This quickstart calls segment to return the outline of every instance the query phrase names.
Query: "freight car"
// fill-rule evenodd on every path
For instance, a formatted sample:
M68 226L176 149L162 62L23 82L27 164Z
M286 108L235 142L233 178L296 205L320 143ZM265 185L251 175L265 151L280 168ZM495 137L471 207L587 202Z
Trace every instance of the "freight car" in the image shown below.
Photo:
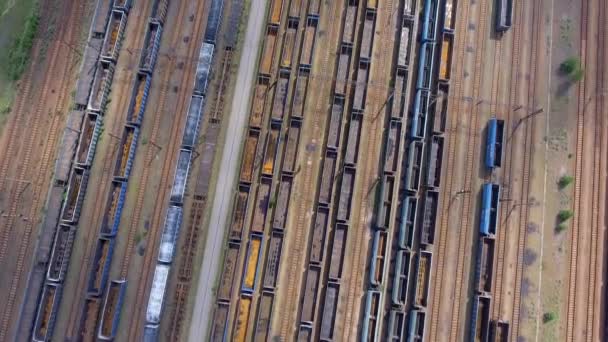
M482 192L481 212L480 219L480 233L485 236L494 236L497 231L497 218L499 206L500 185L491 183L487 183L483 185Z
M419 251L417 263L416 287L415 294L414 305L419 308L426 308L428 300L429 287L431 280L432 251Z
M414 309L409 312L408 335L407 342L422 342L425 338L425 327L426 313L423 311L418 309Z
M53 334L56 316L59 305L62 289L60 284L46 284L43 289L42 297L39 303L32 335L32 341L37 342L43 342L50 341Z
M378 324L380 319L380 315L382 311L382 292L374 290L369 290L367 293L363 324L361 336L363 341L378 341L380 333L381 328Z
M162 263L171 263L174 255L177 243L177 239L182 220L182 207L170 205L167 211L159 248L158 261Z
M478 295L473 303L471 323L472 327L471 332L471 342L483 342L488 341L489 337L489 333L491 297L484 295Z
M116 336L122 306L127 284L125 280L113 280L111 282L106 295L100 319L98 335L99 340L108 341L112 341Z
M496 0L495 6L496 16L495 20L496 20L495 27L496 31L500 33L508 30L512 26L513 8L513 0Z
M387 334L387 342L399 342L403 340L402 338L405 332L405 319L406 315L405 312L394 309L393 308L390 312Z
M495 117L489 120L487 128L486 150L485 157L485 166L489 169L493 169L501 166L502 152L503 143L504 127L504 120L497 120Z
M168 280L170 266L162 264L157 264L155 269L146 312L146 322L149 324L160 324L160 318Z
M385 269L386 264L385 259L386 259L385 254L386 254L387 246L388 235L387 231L381 230L377 230L374 234L372 252L372 256L369 274L370 278L369 281L373 287L378 287L382 285Z
M401 202L401 209L399 221L399 241L398 239L400 249L412 249L414 241L415 233L415 228L417 208L418 199L413 196L407 196L406 194L404 198Z
M332 341L334 337L335 318L336 318L340 286L339 283L329 281L327 284L327 288L325 294L325 299L323 305L323 312L321 321L320 336L320 341Z
M263 253L263 235L254 233L252 233L250 237L243 275L242 287L241 290L245 293L254 293L256 285L259 274L261 256Z
M140 70L149 74L152 74L157 58L158 53L162 34L162 25L155 21L151 21L148 25L148 29L146 33L145 39L144 48L141 54L140 65L139 63Z
M412 259L409 251L398 251L394 269L395 274L393 280L392 295L391 299L394 306L401 307L405 305L408 298L408 293L410 273L412 266Z
M74 227L68 225L60 224L57 230L55 237L47 273L47 280L53 282L62 282L67 271L69 259L71 255L75 233Z
M491 328L491 331L490 342L505 342L509 341L509 322L498 320L500 321L493 321Z

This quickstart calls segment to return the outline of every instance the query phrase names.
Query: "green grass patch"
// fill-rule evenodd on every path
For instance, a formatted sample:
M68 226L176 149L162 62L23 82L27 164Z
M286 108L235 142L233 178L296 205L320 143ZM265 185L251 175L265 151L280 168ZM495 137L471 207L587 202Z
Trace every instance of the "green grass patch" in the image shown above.
M582 69L581 62L578 57L570 57L560 64L560 71L569 76L573 82L577 82L583 79L584 75L584 69Z
M556 226L555 231L558 233L560 233L564 231L568 228L568 226L566 222L561 222Z
M13 42L9 48L7 57L8 61L4 65L6 77L10 80L15 81L19 79L23 73L30 59L30 54L39 24L39 17L37 12L35 9L34 12L27 17L23 33L17 38Z
M549 323L557 319L557 314L553 312L547 312L543 314L543 323Z
M574 181L574 177L573 177L569 175L563 175L558 182L558 185L560 189L564 189Z
M564 222L568 220L573 216L573 212L570 210L562 210L558 213L558 217L559 221L563 223Z

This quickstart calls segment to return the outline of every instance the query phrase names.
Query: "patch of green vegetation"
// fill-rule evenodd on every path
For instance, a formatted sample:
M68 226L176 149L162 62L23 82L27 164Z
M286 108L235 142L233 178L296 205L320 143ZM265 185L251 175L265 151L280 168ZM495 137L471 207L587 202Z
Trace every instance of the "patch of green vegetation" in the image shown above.
M9 80L15 81L19 79L25 70L30 58L30 54L35 36L38 29L39 17L36 9L34 12L29 15L26 20L23 32L19 37L14 40L9 49L8 54L8 63L4 65L5 72Z
M573 216L573 212L570 210L560 210L559 214L558 212L558 217L559 221L563 223L564 222L568 220Z
M543 314L543 323L545 323L545 324L553 321L557 319L557 314L553 312L547 312Z
M561 177L558 183L559 188L562 189L566 188L569 185L574 181L574 177L573 177L569 175L565 175Z
M560 233L566 230L568 227L567 223L563 222L561 222L556 226L555 231L558 233Z
M577 57L570 57L560 64L560 71L569 76L571 80L577 82L583 79L584 75L584 71L582 68L580 59Z

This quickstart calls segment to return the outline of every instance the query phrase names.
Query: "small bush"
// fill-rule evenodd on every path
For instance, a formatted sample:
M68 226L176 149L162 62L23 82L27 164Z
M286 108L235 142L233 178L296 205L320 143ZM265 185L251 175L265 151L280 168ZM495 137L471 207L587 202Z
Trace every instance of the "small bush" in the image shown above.
M548 323L555 320L557 318L557 314L556 314L553 312L548 312L543 315L543 323Z
M568 226L565 222L561 222L561 223L557 225L555 229L557 233L560 233L566 230Z
M574 181L574 179L573 177L568 175L565 175L561 177L558 183L560 189L564 189Z
M573 216L573 212L569 210L561 210L558 214L558 218L560 222L564 222L571 218Z
M570 57L560 64L560 71L569 76L573 82L577 82L583 79L584 75L584 70L582 69L580 59L577 57Z
M575 72L576 70L580 69L580 60L576 57L570 57L560 64L560 70L566 74L571 74Z

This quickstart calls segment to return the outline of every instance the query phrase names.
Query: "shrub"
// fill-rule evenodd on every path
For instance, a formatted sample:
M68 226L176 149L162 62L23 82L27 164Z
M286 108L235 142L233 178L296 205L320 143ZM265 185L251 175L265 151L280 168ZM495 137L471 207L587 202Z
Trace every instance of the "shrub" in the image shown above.
M548 313L544 313L543 318L543 323L548 323L555 320L557 317L557 315L553 312L546 312Z
M569 210L561 210L558 214L558 218L560 222L564 222L571 218L573 216L573 212Z
M576 57L570 57L560 64L560 70L566 74L571 74L575 72L576 70L580 69L580 60Z
M560 64L560 71L570 76L573 81L577 82L583 79L584 75L584 71L581 67L581 63L579 57L570 57Z
M558 183L560 189L564 189L574 181L574 179L573 177L568 175L565 175L561 177Z

